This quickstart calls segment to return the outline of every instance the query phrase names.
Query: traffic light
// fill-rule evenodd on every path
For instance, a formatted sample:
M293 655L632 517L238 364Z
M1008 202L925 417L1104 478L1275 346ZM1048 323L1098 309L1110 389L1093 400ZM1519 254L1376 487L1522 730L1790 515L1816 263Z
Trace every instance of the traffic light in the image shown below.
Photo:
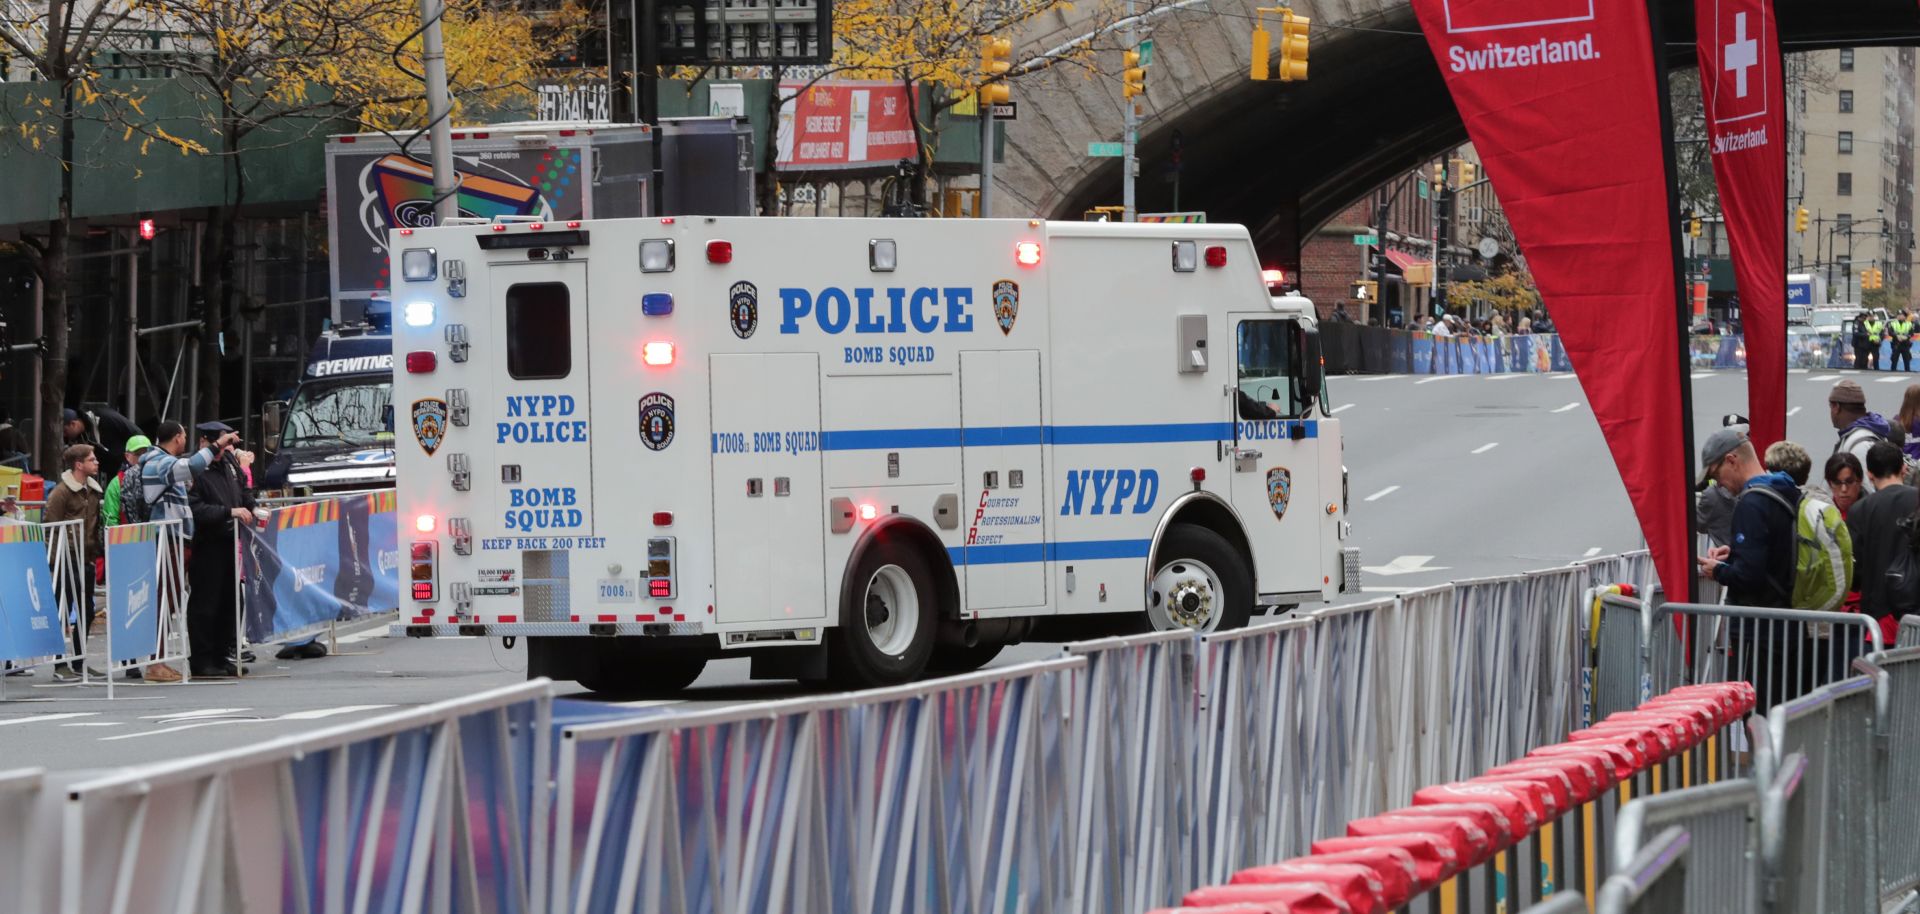
M1354 281L1350 287L1350 298L1362 301L1378 301L1377 291L1378 285L1376 281L1368 280Z
M1135 50L1128 50L1123 53L1123 97L1130 98L1142 95L1146 92L1145 84L1146 74L1145 68L1141 65L1139 52Z
M1434 162L1432 169L1432 186L1436 191L1444 190L1447 184L1447 165L1443 162Z
M1477 176L1477 169L1475 163L1462 159L1455 159L1451 160L1456 170L1456 187L1463 188L1473 183Z
M1004 104L1010 101L1010 88L1004 80L1011 69L1009 58L1011 51L1011 41L1005 38L987 37L982 40L981 63L983 82L979 91L979 104L984 105ZM990 116L991 112L981 111L981 117Z
M1798 207L1795 213L1795 231L1799 233L1805 233L1809 227L1809 212L1807 208L1803 207Z
M1875 267L1861 270L1861 290L1875 290L1883 288L1883 272Z
M1873 279L1873 288L1878 289L1884 288L1884 275L1882 270L1878 268L1872 269Z
M1305 80L1308 75L1309 29L1310 19L1295 15L1290 9L1280 8L1281 23L1279 77L1283 81Z
M1252 34L1250 78L1257 81L1269 81L1271 71L1270 48L1271 35L1264 27L1263 22L1257 20Z
M1702 237L1703 233L1703 223L1700 218L1694 217L1689 221L1688 232L1692 237Z

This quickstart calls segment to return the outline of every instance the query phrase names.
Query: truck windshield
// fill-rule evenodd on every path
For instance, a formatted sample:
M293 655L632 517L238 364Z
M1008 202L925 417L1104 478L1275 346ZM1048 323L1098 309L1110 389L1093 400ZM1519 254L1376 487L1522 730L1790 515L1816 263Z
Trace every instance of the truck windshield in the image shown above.
M308 447L341 444L355 446L388 445L394 436L385 428L384 411L391 401L391 381L362 378L304 382L299 388L288 410L283 440L283 447Z

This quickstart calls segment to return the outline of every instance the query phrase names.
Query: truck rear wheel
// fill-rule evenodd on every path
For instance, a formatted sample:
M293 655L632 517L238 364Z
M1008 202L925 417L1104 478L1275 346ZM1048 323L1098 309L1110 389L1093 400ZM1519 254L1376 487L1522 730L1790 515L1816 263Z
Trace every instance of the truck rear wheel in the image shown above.
M1147 614L1153 629L1160 631L1180 629L1207 632L1243 627L1250 617L1254 600L1252 572L1230 542L1212 530L1192 524L1177 523L1169 528L1156 553L1159 564L1147 590Z
M985 641L971 646L941 644L935 648L928 670L939 673L964 673L978 670L996 658L1006 646L1002 641Z
M830 634L832 676L844 685L857 687L892 685L914 680L927 666L936 635L939 598L930 566L918 551L902 542L881 540L874 543L859 559L844 585L839 627Z

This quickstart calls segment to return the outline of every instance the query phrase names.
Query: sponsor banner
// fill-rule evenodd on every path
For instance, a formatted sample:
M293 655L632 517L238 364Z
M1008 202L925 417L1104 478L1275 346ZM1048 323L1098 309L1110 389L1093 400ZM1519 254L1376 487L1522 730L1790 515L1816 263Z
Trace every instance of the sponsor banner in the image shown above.
M918 148L909 107L914 102L900 84L880 81L821 81L808 86L806 82L789 80L780 84L782 103L777 132L777 168L787 170L892 167L901 159L916 157Z
M352 620L398 608L398 545L392 492L310 502L273 511L261 529L243 528L245 627L249 642L273 641L332 622Z
M1785 437L1787 346L1786 341L1786 166L1783 63L1771 0L1695 0L1698 56L1710 151L1739 294L1742 331L1751 345L1747 349L1749 408L1754 446L1760 451Z
M158 526L150 524L130 524L106 529L107 624L111 629L111 654L108 660L114 664L151 658L161 654L159 615L162 603L159 587L160 532Z
M55 594L45 529L36 524L0 524L0 660L23 660L64 654L69 648L61 624L58 601Z
M1578 0L1413 0L1412 4L1471 140L1478 151L1602 429L1669 595L1691 593L1693 565L1690 520L1691 441L1683 409L1680 291L1673 268L1675 220L1665 159L1666 107L1645 4Z

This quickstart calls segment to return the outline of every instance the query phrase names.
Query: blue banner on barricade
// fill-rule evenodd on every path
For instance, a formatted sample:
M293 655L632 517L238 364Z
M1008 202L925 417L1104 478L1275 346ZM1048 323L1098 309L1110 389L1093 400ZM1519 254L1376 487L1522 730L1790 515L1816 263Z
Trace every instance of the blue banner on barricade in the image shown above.
M161 530L154 524L129 524L106 529L107 589L107 625L111 633L108 662L116 663L153 657L161 653L159 573Z
M398 608L398 550L393 493L387 492L310 502L269 511L259 529L244 529L242 539L247 559L244 567L245 629L247 640L256 643L291 637L334 622L347 621Z
M36 524L0 524L0 620L0 660L12 661L51 657L67 653L69 648L62 623L60 602L56 596L46 528Z
M1433 373L1434 354L1435 347L1433 338L1422 332L1414 332L1411 336L1411 374L1428 374Z

